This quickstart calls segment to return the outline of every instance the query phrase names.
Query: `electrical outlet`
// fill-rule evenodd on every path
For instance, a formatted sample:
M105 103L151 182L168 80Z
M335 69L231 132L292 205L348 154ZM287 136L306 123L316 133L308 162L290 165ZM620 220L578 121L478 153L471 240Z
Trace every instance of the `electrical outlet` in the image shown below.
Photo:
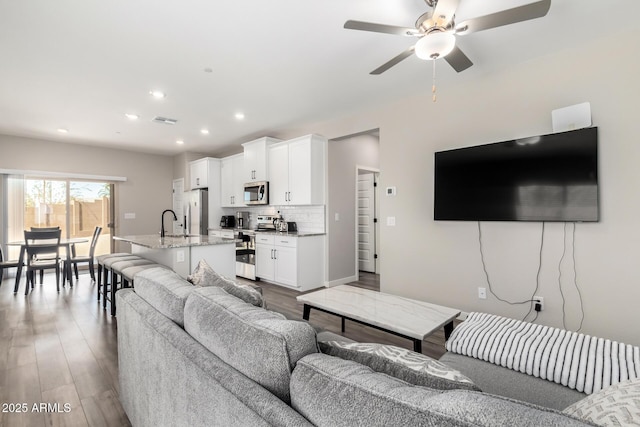
M481 299L485 299L487 298L486 293L486 288L482 287L478 287L478 298Z
M544 309L544 298L540 296L535 296L531 299L533 299L534 308L535 310L535 304L540 304L540 310L538 311L543 311Z

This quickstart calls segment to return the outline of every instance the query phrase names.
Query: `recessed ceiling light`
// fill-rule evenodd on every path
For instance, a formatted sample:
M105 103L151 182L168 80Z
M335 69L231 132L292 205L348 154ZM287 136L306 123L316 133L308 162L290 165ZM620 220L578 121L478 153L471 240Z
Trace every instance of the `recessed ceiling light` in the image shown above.
M179 139L179 140L176 141L176 144L181 145L185 144L184 143L184 141Z
M208 129L201 129L201 134L206 135L208 135L210 133Z
M65 134L69 132L68 129L64 128L59 128L56 130L60 133L64 133Z
M167 95L163 92L158 90L153 90L149 92L153 97L157 99L161 99L165 97Z
M129 113L125 113L125 117L129 119L130 120L136 120L140 117L136 114Z
M244 113L240 112L239 112L235 114L235 118L238 120L243 120L245 117Z

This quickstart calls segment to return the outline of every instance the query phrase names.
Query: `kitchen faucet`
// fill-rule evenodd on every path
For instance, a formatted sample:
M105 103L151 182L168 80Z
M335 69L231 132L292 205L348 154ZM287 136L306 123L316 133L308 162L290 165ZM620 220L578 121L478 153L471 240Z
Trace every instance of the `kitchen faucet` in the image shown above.
M177 217L175 212L174 211L170 209L165 209L167 210L164 210L161 216L161 234L160 232L161 238L165 238L164 220L164 216L166 212L171 212L173 215L175 221L177 221Z

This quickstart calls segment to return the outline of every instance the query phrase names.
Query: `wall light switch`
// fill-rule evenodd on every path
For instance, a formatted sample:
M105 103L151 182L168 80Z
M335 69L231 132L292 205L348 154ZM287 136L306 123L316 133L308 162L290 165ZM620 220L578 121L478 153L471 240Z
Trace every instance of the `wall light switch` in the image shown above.
M335 213L335 221L339 221L339 213Z
M386 222L387 226L396 226L396 218L394 217L387 217L387 218Z
M396 194L396 187L394 186L389 186L391 187L386 187L386 195L389 196L395 196Z
M136 214L134 213L125 213L124 215L124 219L134 219L136 218Z
M185 260L185 254L184 250L178 250L176 254L176 261L179 262L184 262Z

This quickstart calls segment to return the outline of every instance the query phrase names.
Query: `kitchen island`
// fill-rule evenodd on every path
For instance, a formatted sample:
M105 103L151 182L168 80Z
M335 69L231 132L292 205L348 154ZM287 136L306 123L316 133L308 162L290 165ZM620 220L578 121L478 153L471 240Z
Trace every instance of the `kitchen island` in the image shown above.
M230 278L235 277L235 265L236 259L235 246L236 240L232 239L202 235L198 236L169 236L161 237L157 235L132 235L130 236L114 236L113 239L131 244L131 253L145 258L166 266L170 268L184 278L193 272L199 261L203 259L218 273Z

